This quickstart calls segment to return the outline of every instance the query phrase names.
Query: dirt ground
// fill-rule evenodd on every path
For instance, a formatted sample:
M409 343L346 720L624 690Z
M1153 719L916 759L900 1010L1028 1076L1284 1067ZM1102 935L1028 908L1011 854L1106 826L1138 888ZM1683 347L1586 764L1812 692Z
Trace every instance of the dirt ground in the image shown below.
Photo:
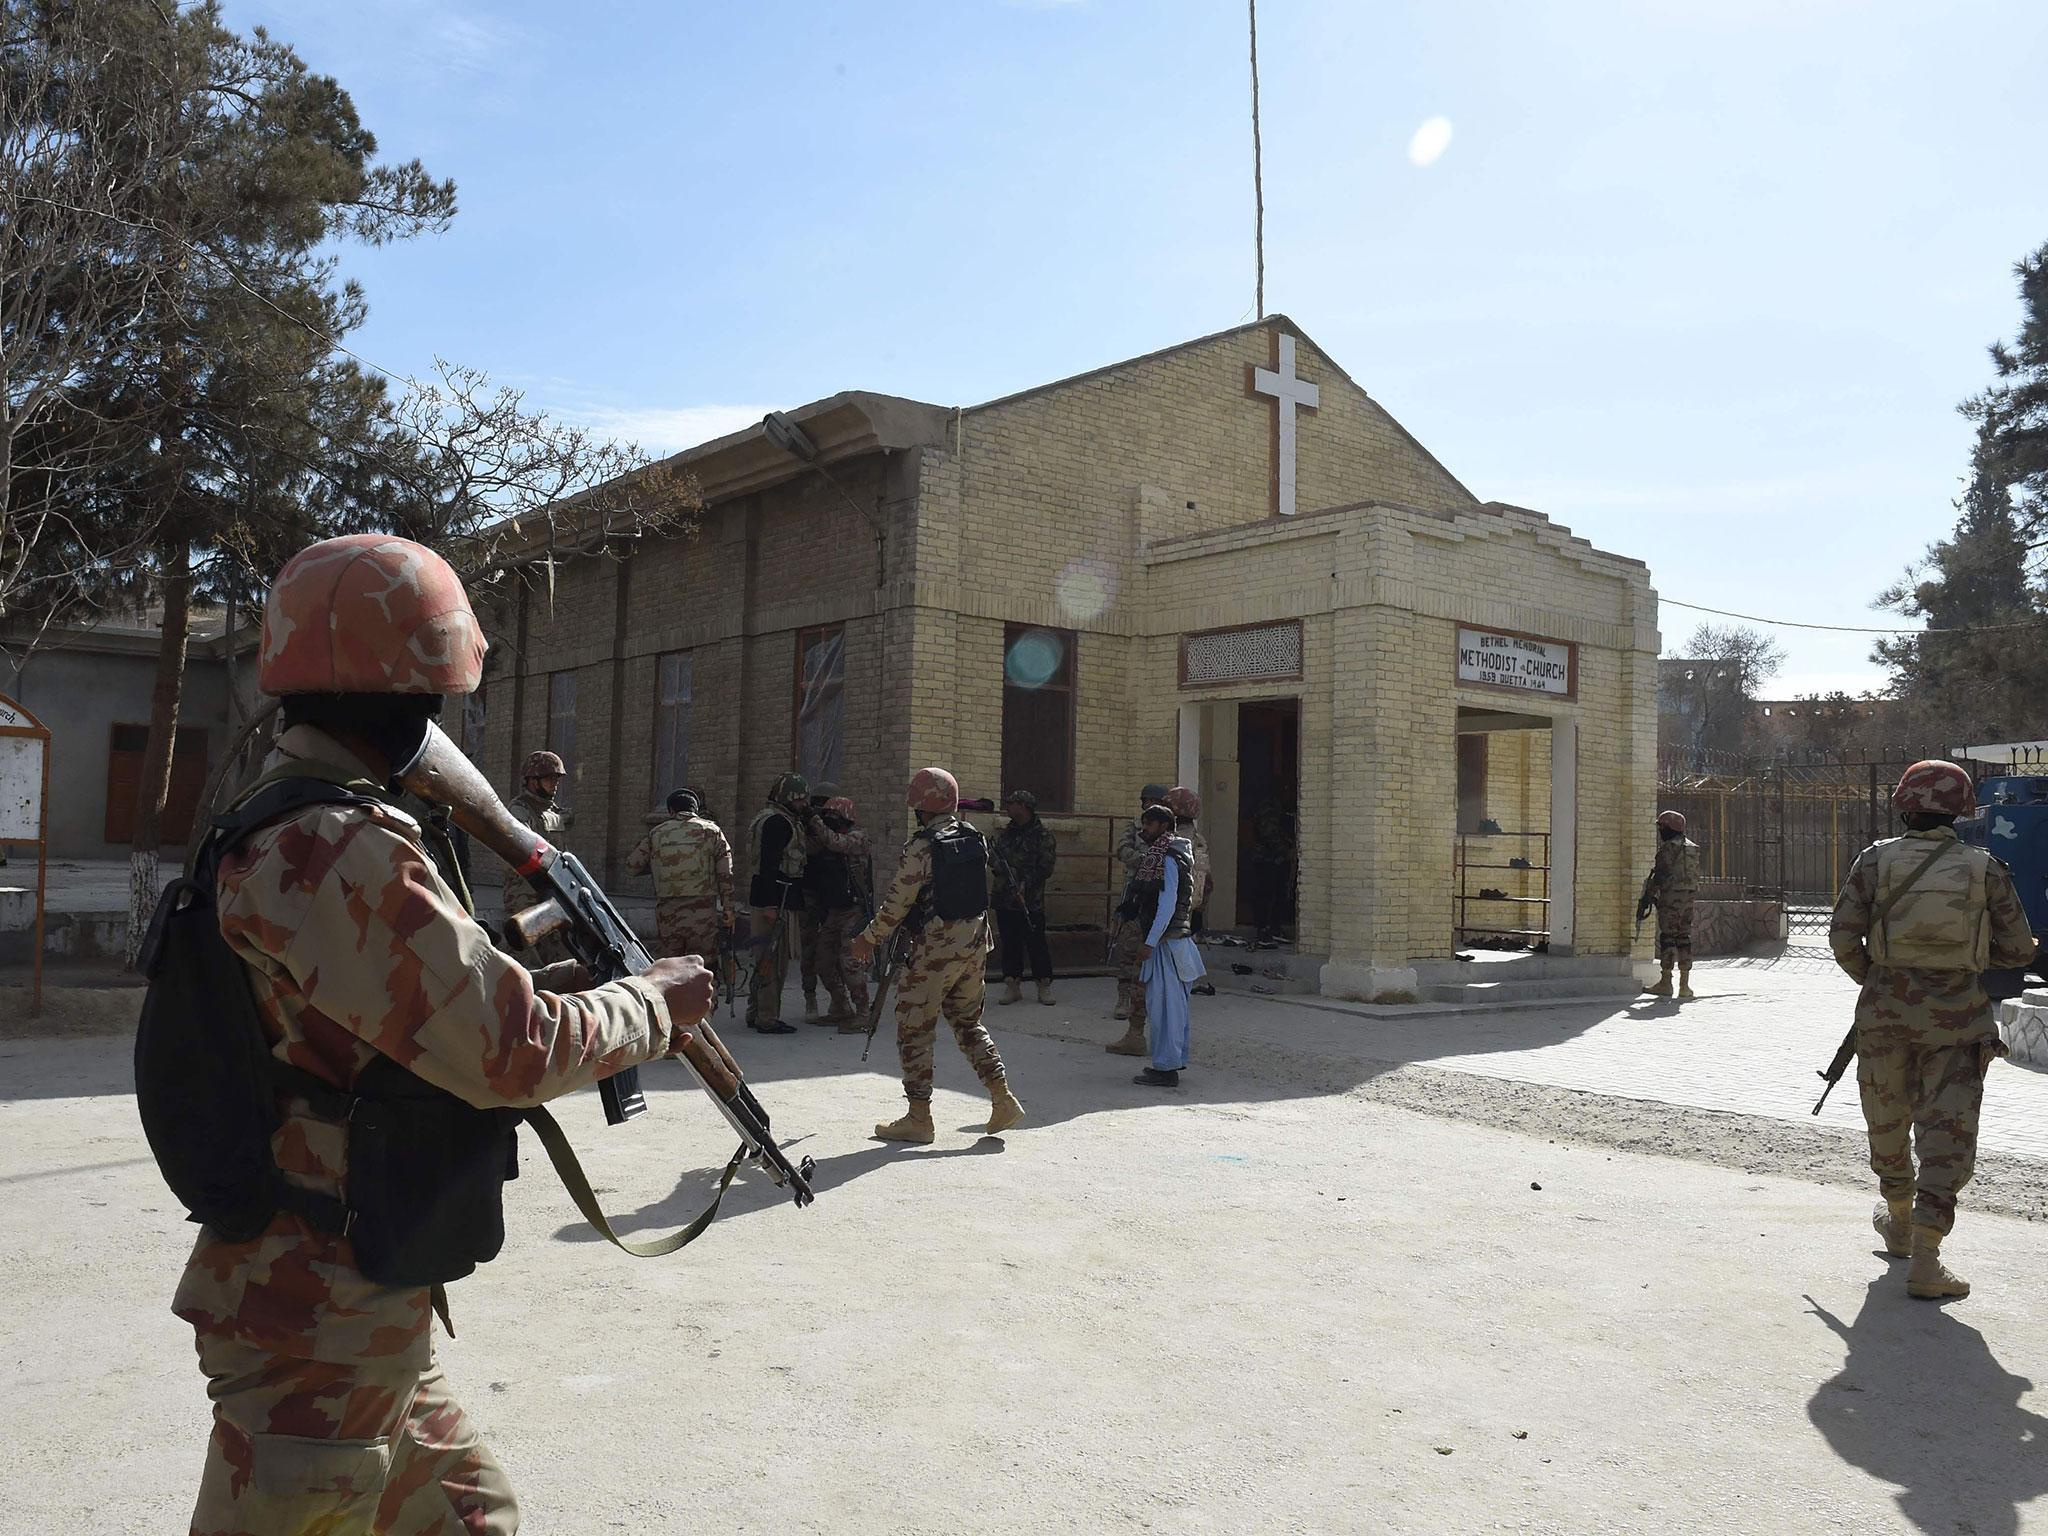
M506 1255L452 1291L458 1339L440 1344L452 1378L520 1490L529 1531L957 1532L1136 1531L1914 1532L1984 1536L2048 1527L2048 1401L2032 1384L2048 1342L2038 1303L2048 1227L1968 1209L1950 1247L1978 1294L1948 1308L1912 1303L1873 1241L1849 1152L1823 1137L1772 1149L1770 1123L1723 1115L1711 1142L1686 1113L1406 1065L1342 1080L1271 1051L1238 1060L1212 1031L1179 1094L1142 1092L1082 1012L1029 1009L991 1015L1030 1118L1001 1141L979 1136L966 1067L942 1042L936 1147L893 1149L866 1134L901 1104L890 1077L857 1064L858 1044L819 1030L776 1041L731 1031L764 1100L819 1167L817 1205L798 1213L757 1181L738 1189L712 1233L674 1260L635 1262L594 1243L536 1155L509 1193ZM80 1034L0 1043L1 1435L11 1458L0 1533L181 1530L199 1464L207 1411L187 1332L166 1310L191 1232L170 1206L136 1128L121 1036ZM654 1113L607 1131L589 1094L561 1112L607 1201L643 1231L688 1219L727 1148L695 1092L669 1067L649 1071Z

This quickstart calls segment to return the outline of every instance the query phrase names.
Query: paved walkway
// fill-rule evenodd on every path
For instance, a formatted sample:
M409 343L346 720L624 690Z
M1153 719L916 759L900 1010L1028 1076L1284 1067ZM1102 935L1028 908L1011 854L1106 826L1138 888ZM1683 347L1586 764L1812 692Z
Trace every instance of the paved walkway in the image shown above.
M1815 1074L1827 1065L1850 1022L1856 990L1844 975L1815 955L1793 954L1780 960L1705 960L1694 971L1697 1000L1683 1004L1658 998L1468 1013L1420 1013L1409 1019L1317 997L1256 997L1228 993L1198 1001L1194 1024L1197 1059L1206 1032L1340 1063L1417 1064L1500 1079L1862 1132L1853 1072L1833 1091L1817 1123L1810 1113L1823 1085ZM1988 1085L1980 1140L1985 1150L2048 1160L2048 1075L2000 1062ZM1108 1028L1109 982L1062 982L1079 1019L1098 1008ZM999 1030L1013 1014L1026 1029L1040 1026L1036 1009L991 1010Z

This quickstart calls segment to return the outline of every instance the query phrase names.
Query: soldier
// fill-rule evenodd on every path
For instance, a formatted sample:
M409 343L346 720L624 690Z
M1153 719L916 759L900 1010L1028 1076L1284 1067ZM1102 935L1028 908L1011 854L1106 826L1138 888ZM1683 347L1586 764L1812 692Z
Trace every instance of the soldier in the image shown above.
M810 832L809 813L839 795L838 785L829 781L822 781L811 789L805 825L806 872L803 887L803 903L797 914L800 979L807 1022L822 1023L817 998L820 979L820 936L826 910L816 880L828 878L827 866L818 866L815 877L811 863L824 848Z
M748 1028L764 1034L788 1034L796 1031L779 1017L786 964L785 939L791 920L803 909L802 883L807 857L802 821L809 805L809 785L802 775L788 773L777 776L769 788L767 802L749 826L751 932L756 958L747 1011Z
M1981 979L1983 970L2022 967L2037 948L2011 878L1997 858L1958 841L1952 823L1975 808L1970 775L1955 763L1930 759L1907 768L1891 798L1909 831L1902 837L1877 842L1857 856L1834 908L1829 941L1839 965L1862 986L1854 1015L1859 1089L1883 1205L1873 1212L1873 1224L1893 1257L1910 1257L1907 1293L1924 1300L1967 1296L1970 1286L1941 1262L1941 1246L1954 1221L1957 1194L1972 1176L1985 1075L1992 1060L2005 1053Z
M866 1012L866 985L860 967L847 965L846 948L872 911L872 857L868 839L855 823L855 806L849 798L834 795L810 815L805 826L811 852L806 873L807 893L817 913L816 964L818 978L827 992L831 1007L819 1023L836 1025L846 1032L865 1031L856 1018Z
M529 754L522 770L522 790L505 804L515 817L559 848L563 846L562 835L573 823L573 814L558 806L555 798L566 772L563 758L550 750L538 750ZM542 898L526 880L508 873L503 886L503 905L506 918L538 903ZM529 957L534 965L556 964L570 957L560 934L549 934L533 947Z
M925 1144L932 1142L933 1043L939 1015L944 1015L959 1046L990 1095L992 1108L986 1134L997 1135L1021 1119L1025 1110L1010 1089L1002 1061L981 1019L984 1002L986 957L989 951L987 844L979 831L958 816L959 784L946 769L922 768L911 780L906 799L920 825L906 844L895 880L876 914L849 946L855 964L865 964L900 925L909 928L912 947L900 980L897 1005L897 1037L908 1111L902 1118L876 1126L877 1139Z
M1203 932L1206 902L1213 888L1209 847L1196 824L1201 808L1200 795L1190 787L1177 786L1169 790L1163 802L1176 818L1176 834L1190 845L1192 855L1190 934Z
M666 798L669 817L650 830L627 855L626 869L636 875L653 871L656 888L656 932L658 951L665 955L695 954L712 961L721 942L729 942L737 922L730 846L721 829L700 815L699 799L691 789L677 789Z
M1116 919L1114 954L1118 979L1118 999L1112 1018L1129 1020L1125 1035L1105 1047L1108 1052L1135 1056L1146 1054L1145 987L1140 979L1142 935L1120 905ZM1139 820L1128 823L1115 852L1128 880L1141 862L1145 846ZM1163 801L1168 787L1154 783L1145 785L1140 796L1140 812Z
M565 996L542 988L571 980L559 971L533 976L495 948L430 860L417 822L394 806L305 806L252 833L222 860L217 887L219 927L250 987L280 1078L272 1152L283 1179L281 1209L255 1239L233 1243L202 1227L178 1288L173 1311L192 1326L213 1406L212 1434L190 1530L201 1533L348 1531L511 1533L518 1519L507 1478L452 1397L432 1351L430 1312L446 1310L441 1286L380 1284L357 1267L370 1233L314 1219L357 1199L377 1174L349 1167L354 1097L398 1078L407 1104L473 1118L479 1109L535 1105L680 1047L714 1000L709 974L693 959L660 960L642 975ZM271 765L282 776L344 777L378 797L418 753L443 696L476 688L486 645L457 578L441 558L410 541L368 533L317 543L287 562L265 604L259 686L281 701L282 732ZM414 1180L429 1198L451 1176L443 1144L399 1134L384 1179Z
M1695 996L1690 984L1693 915L1699 875L1699 849L1686 836L1686 818L1678 811L1664 811L1657 818L1659 844L1652 871L1643 884L1637 908L1638 921L1654 908L1658 919L1658 954L1661 967L1660 980L1647 990L1651 995L1671 997L1673 964L1677 962L1679 977L1678 997L1685 1001Z
M994 841L994 903L1001 941L1005 993L999 1001L1004 1006L1022 1001L1021 979L1028 954L1039 1003L1050 1006L1056 1002L1051 990L1052 968L1046 936L1045 890L1057 864L1057 844L1052 832L1037 818L1035 796L1027 790L1013 790L1005 799L1003 808L1009 819Z

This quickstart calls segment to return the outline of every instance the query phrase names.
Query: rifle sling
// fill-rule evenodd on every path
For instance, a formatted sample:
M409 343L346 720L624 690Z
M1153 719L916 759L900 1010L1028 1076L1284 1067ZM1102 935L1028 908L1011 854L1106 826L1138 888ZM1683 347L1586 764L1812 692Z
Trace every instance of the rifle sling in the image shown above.
M686 1226L658 1240L637 1242L621 1237L609 1223L570 1143L547 1108L535 1107L525 1112L524 1119L541 1141L562 1184L585 1219L601 1236L628 1255L644 1258L661 1257L676 1252L700 1236L713 1221L747 1151L743 1144L725 1166L710 1204Z

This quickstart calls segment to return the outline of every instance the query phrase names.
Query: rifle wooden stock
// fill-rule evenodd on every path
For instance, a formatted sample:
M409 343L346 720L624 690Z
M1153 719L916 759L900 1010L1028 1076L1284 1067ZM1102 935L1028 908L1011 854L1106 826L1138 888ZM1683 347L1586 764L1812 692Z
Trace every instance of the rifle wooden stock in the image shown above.
M558 900L551 898L536 905L506 917L506 937L514 949L531 950L550 934L566 926L570 919Z

